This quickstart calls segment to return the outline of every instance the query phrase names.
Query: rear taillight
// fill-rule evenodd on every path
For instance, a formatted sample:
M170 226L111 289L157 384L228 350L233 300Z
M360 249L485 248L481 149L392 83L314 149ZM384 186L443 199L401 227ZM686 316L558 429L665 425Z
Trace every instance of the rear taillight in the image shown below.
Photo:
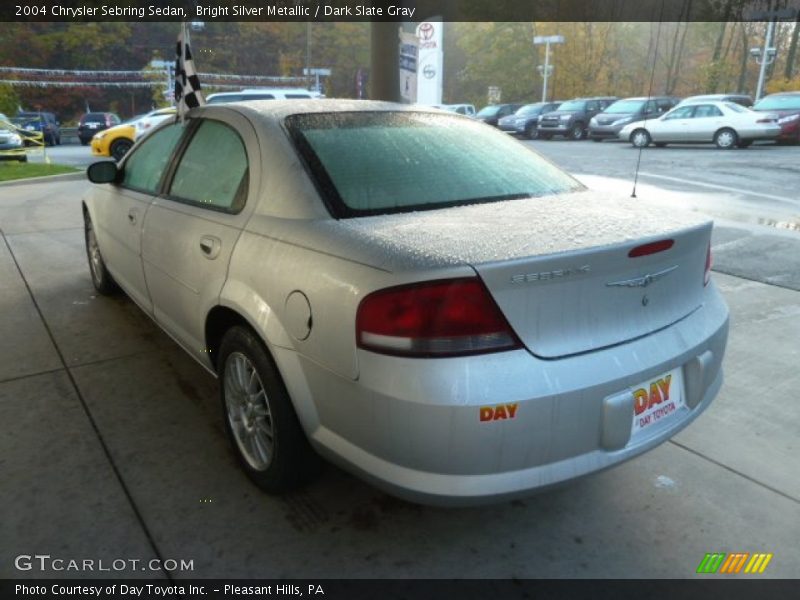
M385 354L437 357L487 353L518 348L521 344L482 282L476 277L425 282L388 288L366 296L359 305L356 320L356 334L358 347Z
M707 254L706 258L704 274L704 286L707 286L710 281L711 274L711 270L713 263L710 242L707 249Z

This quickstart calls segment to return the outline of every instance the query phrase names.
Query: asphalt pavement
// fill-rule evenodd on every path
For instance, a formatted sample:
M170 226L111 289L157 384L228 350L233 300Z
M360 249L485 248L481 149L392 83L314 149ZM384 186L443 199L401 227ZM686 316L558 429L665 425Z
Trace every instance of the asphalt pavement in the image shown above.
M717 399L703 416L670 442L624 465L529 499L480 508L448 509L423 507L393 499L331 466L317 483L286 497L270 497L255 489L237 467L224 434L216 381L195 363L124 296L105 298L94 293L86 263L80 206L85 181L62 181L0 187L0 379L0 577L55 577L64 573L19 571L13 564L17 555L39 553L65 558L192 560L192 569L172 572L171 577L230 577L525 578L530 577L689 578L708 552L766 552L774 555L765 574L736 577L796 577L800 570L800 481L797 464L800 413L795 392L800 386L800 313L798 232L741 221L715 237L716 280L730 306L732 327L724 365L726 381ZM623 146L550 142L548 153L615 152L630 154ZM765 281L775 254L795 251L783 268L787 281ZM149 577L162 573L141 571L137 564L109 575ZM718 272L727 255L744 274L735 277ZM790 197L786 191L767 183L754 189ZM694 195L698 186L667 192ZM769 239L775 250L766 249L757 238ZM611 188L621 179L595 181ZM714 160L724 160L720 154L700 152ZM646 184L660 188L654 177Z

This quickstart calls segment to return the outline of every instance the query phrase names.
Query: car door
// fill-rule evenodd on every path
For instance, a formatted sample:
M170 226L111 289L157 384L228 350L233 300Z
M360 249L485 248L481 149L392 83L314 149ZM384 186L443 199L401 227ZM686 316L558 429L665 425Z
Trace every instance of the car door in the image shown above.
M703 104L695 106L691 124L687 129L687 135L686 140L693 142L709 142L713 141L714 133L725 125L723 112L716 106L712 104Z
M252 127L244 117L226 110L220 117L193 119L191 134L164 187L164 193L155 199L147 215L142 241L142 253L145 278L151 295L156 321L190 353L203 353L205 349L205 318L209 310L216 305L225 280L232 250L252 210L252 203L247 203L248 191L257 189L252 179L251 165L258 164L258 145Z
M141 259L141 246L142 230L147 213L157 192L166 168L184 129L181 125L174 124L156 132L141 144L130 154L122 165L122 177L119 184L105 187L101 197L93 205L93 222L98 242L109 270L114 278L130 297L146 311L152 314L152 305L147 289Z
M684 142L687 138L687 131L690 125L695 106L690 105L689 106L679 107L668 113L661 118L648 124L648 131L650 131L651 137L655 142Z

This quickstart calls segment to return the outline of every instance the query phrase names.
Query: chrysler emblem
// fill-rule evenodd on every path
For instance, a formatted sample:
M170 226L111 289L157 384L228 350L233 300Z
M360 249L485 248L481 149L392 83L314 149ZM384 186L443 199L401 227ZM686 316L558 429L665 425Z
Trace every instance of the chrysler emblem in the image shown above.
M647 287L652 283L664 277L676 269L677 269L677 265L673 266L658 272L631 279L605 283L607 287Z

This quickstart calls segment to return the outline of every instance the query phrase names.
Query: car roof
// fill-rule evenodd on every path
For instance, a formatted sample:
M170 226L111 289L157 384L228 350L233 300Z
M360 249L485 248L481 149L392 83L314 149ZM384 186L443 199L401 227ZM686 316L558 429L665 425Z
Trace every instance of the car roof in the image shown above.
M252 115L260 115L267 118L276 119L282 119L293 114L325 113L334 112L384 112L394 111L417 112L429 112L433 114L442 115L442 111L426 106L394 103L382 101L335 99L301 99L283 100L250 100L229 104L223 104L205 105L193 110L231 110Z
M709 94L690 96L684 99L684 101L705 100L720 100L730 98L750 98L749 94L737 93L733 93L727 94Z

